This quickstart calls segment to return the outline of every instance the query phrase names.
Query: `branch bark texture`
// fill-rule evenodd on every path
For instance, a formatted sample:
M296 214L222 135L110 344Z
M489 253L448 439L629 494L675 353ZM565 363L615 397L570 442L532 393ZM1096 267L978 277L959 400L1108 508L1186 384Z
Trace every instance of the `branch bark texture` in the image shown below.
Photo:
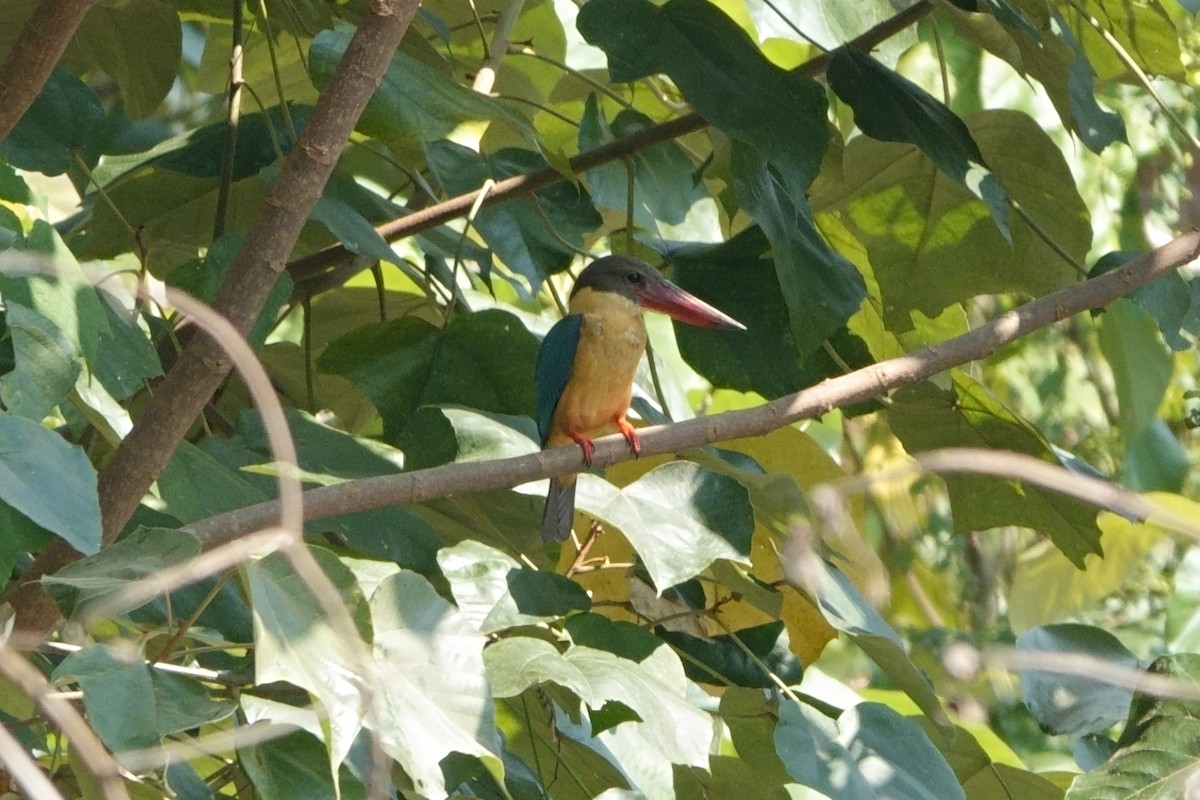
M639 430L642 456L671 453L706 444L763 434L800 420L819 416L835 408L857 404L900 387L923 381L948 369L981 359L1033 332L1078 313L1103 306L1200 257L1200 229L1195 229L1113 271L1026 303L959 337L837 377L758 407ZM539 479L581 470L579 449L573 446L501 460L452 464L408 473L368 478L310 490L304 494L304 519L311 521L358 511L423 502L453 494L506 488ZM266 502L210 518L188 526L207 549L248 533L274 524L279 516L278 502ZM605 466L632 458L621 435L597 439L592 465Z
M244 335L252 326L278 278L361 113L381 81L390 60L417 9L418 0L375 0L371 5L281 172L212 305ZM99 476L99 496L104 528L103 545L113 542L204 406L228 373L232 365L212 339L200 334L194 337ZM45 632L58 621L58 610L37 582L43 574L51 574L79 556L58 539L36 559L20 585L6 593L18 616L18 626L27 633Z

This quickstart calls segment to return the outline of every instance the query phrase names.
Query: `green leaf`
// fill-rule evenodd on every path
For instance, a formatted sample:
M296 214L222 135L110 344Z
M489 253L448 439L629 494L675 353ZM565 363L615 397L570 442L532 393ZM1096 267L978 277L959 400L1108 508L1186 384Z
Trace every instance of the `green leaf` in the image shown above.
M633 223L663 238L693 241L711 240L719 227L716 205L703 183L694 179L697 166L677 142L669 141L636 152L630 158L633 172L634 192ZM654 121L637 111L626 109L617 114L610 127L595 94L590 94L586 102L579 132L579 151L587 151L653 127ZM630 173L625 163L610 163L588 171L588 181L595 204L623 214L627 214Z
M401 572L383 581L370 600L375 632L374 653L382 694L377 703L380 743L384 750L399 762L422 795L435 796L444 791L440 761L453 752L479 757L495 775L501 771L492 693L484 673L485 659L483 651L486 640L464 614L442 599L426 580L415 573Z
M251 747L239 748L239 762L261 800L294 800L299 797L308 800L361 800L366 795L360 782L350 780L346 770L341 771L339 786L335 787L333 778L327 764L328 757L325 748L317 738L303 731L296 731L286 736L266 740Z
M1135 440L1127 441L1120 479L1121 484L1135 491L1157 491L1176 492L1182 489L1191 469L1191 460L1175 433L1163 419L1152 419Z
M1025 703L1043 728L1057 734L1084 734L1101 733L1126 718L1133 694L1131 689L1091 678L1085 671L1072 672L1044 671L1027 666L1020 671ZM1066 662L1074 655L1098 659L1115 668L1138 670L1139 660L1110 633L1099 628L1078 624L1055 624L1030 629L1016 638L1017 651L1054 662L1060 658Z
M915 145L944 173L984 203L1002 237L1011 244L1012 235L1009 225L1008 195L984 162L984 157L965 123L948 109L915 84L883 66L868 55L854 49L841 49L833 54L827 73L831 88L854 109L856 123L866 135L881 141L900 142Z
M402 51L397 50L355 129L379 139L425 143L447 138L462 125L502 121L530 141L538 140L539 134L527 120L506 103L463 86L446 73L432 68ZM313 40L309 52L309 64L314 84L323 89L333 74L355 32L350 25L339 25L336 29L321 31Z
M59 328L43 316L10 299L6 304L5 320L12 343L16 364L14 369L0 377L0 398L8 412L40 422L69 393L81 371L73 345Z
M96 472L81 449L68 443L57 434L28 419L5 415L0 417L0 499L41 527L59 536L84 555L98 552L101 540L101 524L96 482Z
M898 635L858 591L840 570L818 559L812 566L821 570L815 585L804 587L813 595L816 604L832 627L848 635L853 642L887 674L896 687L904 691L931 720L940 727L948 729L950 723L928 677L909 658Z
M672 266L671 279L686 290L718 306L747 325L747 331L721 332L676 324L675 334L681 355L689 365L717 387L756 392L771 400L843 373L843 365L835 362L822 346L807 354L803 354L792 331L792 322L809 326L802 318L790 315L781 294L778 269L768 254L770 244L759 227L749 227L724 244L676 246L663 253ZM863 342L842 327L831 334L831 348L853 369L873 363ZM802 338L811 341L818 331L808 326ZM738 292L729 292L730 281L736 281Z
M254 617L256 682L262 684L278 681L287 681L310 692L323 705L328 727L329 763L336 766L343 760L362 729L366 711L368 677L363 671L368 659L361 641L343 636L329 623L313 592L297 574L282 554L275 553L261 559L248 561L244 565ZM338 591L351 616L360 627L369 626L366 604L354 574L328 550L309 546L309 551Z
M666 73L693 106L709 122L733 138L753 146L785 177L792 196L798 198L816 175L828 141L825 94L818 84L811 80L788 72L769 62L746 33L713 4L699 0L672 0L659 8L645 0L598 0L584 5L576 24L586 40L607 52L611 78L618 82L632 81L658 73Z
M1101 350L1111 367L1118 400L1121 432L1127 443L1137 439L1149 423L1155 419L1173 372L1173 362L1170 351L1161 340L1154 320L1131 301L1122 298L1109 305L1100 319L1099 342Z
M619 731L630 729L640 732L646 745L671 763L705 767L713 737L711 717L688 700L686 679L679 659L667 646L660 647L640 662L632 661L601 650L575 645L560 654L549 642L516 635L494 643L483 652L488 676L497 697L511 697L540 682L552 682L574 691L586 706L596 709L615 699L640 716L641 722L627 722L598 735L603 740Z
M653 470L623 490L591 476L580 476L577 499L578 508L621 530L644 563L655 586L661 591L695 577L717 559L726 559L749 565L750 538L753 532L753 514L746 491L735 479L708 471L688 462L671 462Z
M866 296L866 288L862 277L850 262L830 248L815 226L805 195L789 189L789 179L751 149L735 146L733 151L734 187L741 205L762 227L773 247L776 277L787 309L792 343L801 356L808 356L844 325Z
M385 438L393 443L402 440L414 412L422 405L456 403L482 411L533 416L533 366L538 342L513 315L495 309L457 317L448 328L439 329L413 316L361 328L333 342L317 362L320 370L350 379L371 399L383 418Z
M1170 799L1187 797L1186 783L1195 773L1196 753L1200 751L1200 719L1195 701L1166 698L1138 693L1134 697L1126 727L1117 745L1117 751L1103 766L1077 777L1067 794L1067 800L1117 800L1140 797ZM1200 679L1200 656L1189 653L1160 657L1148 670L1149 674L1182 681L1185 685L1194 686Z
M1063 790L1046 779L1023 769L1011 750L1000 756L989 752L970 730L957 724L949 735L944 735L925 719L912 720L921 727L940 751L970 799L987 800L1014 797L1019 797L1023 800L1063 800ZM995 734L989 729L984 729L986 736L994 740ZM972 730L979 731L981 726L972 726Z
M158 108L174 84L182 53L182 34L179 16L172 6L159 0L123 0L118 3L99 3L90 9L73 36L66 60L67 64L100 69L119 86L126 113L132 118L147 117Z
M918 800L949 800L966 797L963 789L945 760L919 726L883 705L876 703L861 703L843 712L836 724L809 707L781 701L775 740L776 749L793 779L833 798L881 797Z
M15 302L35 311L53 323L66 337L73 347L90 364L99 359L101 337L109 331L107 315L103 304L75 257L52 226L41 220L35 220L23 249L37 260L30 273L22 273L10 265L0 277L0 291L6 302ZM38 272L47 265L52 265L52 271Z
M804 667L789 648L789 639L783 621L776 621L738 631L734 634L723 634L705 639L657 627L654 634L689 658L684 662L686 676L695 681L723 686L730 685L768 689L778 685L776 678L791 686L800 682ZM771 672L766 673L761 665L765 665Z
M77 682L83 691L83 702L91 723L106 745L115 752L155 747L164 736L198 727L227 717L234 711L235 703L228 700L214 700L200 683L192 679L153 668L138 655L123 653L103 645L94 645L67 656L52 673L54 682Z
M0 502L0 575L11 575L15 566L25 554L39 552L47 546L53 538L52 534L41 527L6 503Z
M55 68L36 98L17 124L0 145L0 153L11 166L50 175L59 175L75 167L75 154L87 146L103 118L103 109L96 93L72 74L61 68Z
M438 552L438 563L461 612L481 633L490 634L512 627L561 618L571 611L587 611L590 606L590 600L583 588L568 578L553 573L523 568L518 562L497 549L476 541L464 541Z
M54 574L43 577L42 582L47 591L67 617L77 615L88 606L111 599L135 582L155 574L168 567L177 565L199 554L200 546L195 537L180 531L142 527L96 554L68 565ZM130 610L126 607L113 613Z
M138 325L136 320L116 311L107 302L103 306L108 322L108 329L99 333L98 350L105 355L87 364L92 373L116 400L125 400L143 388L149 380L162 375L162 367L157 353L146 332Z
M574 644L607 651L630 660L641 662L662 645L661 640L644 628L630 622L619 620L615 621L596 613L584 613L571 616L566 620L565 627Z
M481 209L471 224L509 269L525 278L535 291L549 275L565 270L577 256L576 248L603 222L587 192L578 184L558 183L534 193L532 198ZM536 152L509 148L484 156L452 142L441 141L428 143L425 149L430 168L449 193L458 194L475 191L489 178L498 181L547 167L546 161Z
M894 403L888 413L890 427L910 454L945 447L983 447L1024 453L1058 465L1059 461L1050 445L1038 431L999 402L987 389L960 372L953 372L953 390L941 390L927 383L901 389L893 397ZM1013 480L971 475L947 475L943 477L951 503L957 530L983 530L1012 524L1030 528L1049 538L1078 568L1084 568L1084 557L1090 553L1101 554L1095 508L1074 499Z
M269 500L268 494L255 488L244 476L221 463L211 454L188 442L182 442L160 475L157 484L161 502L161 510L185 524L239 508Z
M1004 182L1013 199L1036 224L1038 231L1019 218L1013 222L1011 244L988 221L988 210L962 187L944 178L914 147L878 142L866 137L855 138L845 148L842 180L817 181L811 203L819 213L839 212L841 224L866 247L882 296L884 321L891 332L902 333L913 328L912 309L932 318L954 303L979 295L1014 291L1034 295L1046 294L1076 281L1080 274L1041 238L1044 234L1077 264L1082 264L1093 238L1087 210L1060 151L1031 117L1013 111L983 111L966 119L989 165Z

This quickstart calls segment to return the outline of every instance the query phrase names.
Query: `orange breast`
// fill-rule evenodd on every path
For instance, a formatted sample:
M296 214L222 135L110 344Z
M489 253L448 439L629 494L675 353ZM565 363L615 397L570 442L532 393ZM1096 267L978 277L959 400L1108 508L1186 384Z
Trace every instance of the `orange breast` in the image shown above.
M553 446L571 443L565 431L572 431L588 438L598 435L619 415L623 415L629 407L636 368L645 349L646 333L640 310L635 304L626 301L628 307L590 309L588 302L580 303L583 319L578 346L568 382L555 410L548 443Z

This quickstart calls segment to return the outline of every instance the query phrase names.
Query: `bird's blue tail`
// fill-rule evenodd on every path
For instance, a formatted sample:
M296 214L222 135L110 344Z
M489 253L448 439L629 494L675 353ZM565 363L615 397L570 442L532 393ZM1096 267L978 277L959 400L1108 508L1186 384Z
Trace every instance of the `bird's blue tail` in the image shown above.
M576 481L572 480L569 484L563 484L556 480L551 480L540 528L542 538L544 542L565 540L571 531L574 514L576 487Z

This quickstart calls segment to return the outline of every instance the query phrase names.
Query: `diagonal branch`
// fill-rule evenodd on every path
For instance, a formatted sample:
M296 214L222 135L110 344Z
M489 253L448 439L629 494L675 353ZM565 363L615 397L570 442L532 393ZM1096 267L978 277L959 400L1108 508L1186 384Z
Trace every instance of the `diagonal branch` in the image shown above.
M708 122L693 112L632 134L569 159L571 174L578 174L707 127ZM462 216L469 212L479 196L478 189L406 215L378 226L376 231L388 242L400 240ZM490 207L534 192L567 179L566 175L550 166L527 174L514 176L495 183L489 191L481 207ZM847 43L847 47L867 51L914 24L932 11L932 3L927 0L920 0ZM297 283L312 277L331 267L354 259L356 255L341 245L335 245L290 263L287 269ZM795 70L797 74L814 77L824 73L831 55L824 53L802 64Z
M41 0L23 27L7 57L0 67L0 142L6 138L37 97L92 4L94 0Z
M1081 312L1101 307L1200 257L1200 229L1194 229L1112 271L1026 303L959 337L834 378L755 408L639 430L642 456L672 453L705 444L764 434L799 420L816 417L835 408L856 404L906 385L922 381L951 368L986 357L1003 347L1037 330ZM367 478L311 490L304 493L305 520L316 520L347 513L422 502L452 494L497 489L580 470L579 451L573 446L496 461L453 464L401 474ZM278 518L278 503L268 502L232 511L188 526L207 549L271 524ZM597 439L593 465L605 466L632 458L622 437L615 435Z
M417 9L418 0L373 0L291 154L286 161L212 305L244 335L258 316L363 109L381 81L386 67ZM114 541L207 402L232 367L214 340L199 334L193 338L99 476L99 496L104 526L103 545ZM5 593L18 615L18 627L29 633L45 632L57 622L59 612L37 581L79 557L77 553L60 540L55 540L33 563L19 585Z

